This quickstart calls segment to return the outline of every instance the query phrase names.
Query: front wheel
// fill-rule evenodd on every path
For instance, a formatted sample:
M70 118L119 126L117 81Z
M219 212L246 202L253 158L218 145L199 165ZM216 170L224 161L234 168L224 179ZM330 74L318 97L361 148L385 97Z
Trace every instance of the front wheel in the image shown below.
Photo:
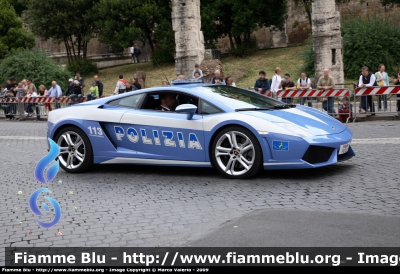
M262 151L258 141L254 135L247 129L237 126L233 126L225 129L220 132L213 141L211 157L214 165L222 175L228 178L233 178L237 179L248 178L260 171L263 163Z
M89 169L93 162L93 155L91 145L89 140L86 134L80 129L76 127L72 126L62 129L57 135L55 140L60 148L60 153L58 158L61 167L66 171L72 173L76 173L83 172Z

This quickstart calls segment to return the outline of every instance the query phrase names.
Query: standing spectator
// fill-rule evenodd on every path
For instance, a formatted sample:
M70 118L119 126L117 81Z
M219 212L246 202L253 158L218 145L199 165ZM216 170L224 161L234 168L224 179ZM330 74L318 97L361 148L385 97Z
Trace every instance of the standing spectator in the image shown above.
M37 89L35 85L33 84L32 79L28 79L27 82L27 86L26 90L28 91L30 90L35 93L37 94Z
M389 86L389 79L388 75L385 71L385 66L384 64L380 64L378 67L378 72L375 73L376 81L379 87L380 86ZM381 111L382 107L381 103L383 97L384 107L384 111L387 111L387 95L378 95L378 111Z
M77 72L75 78L75 80L78 80L80 84L82 90L82 94L85 86L84 79L83 76L82 78L79 72Z
M284 81L283 79L280 86L280 89L287 90L291 90L295 89L295 84L291 81L290 76L290 74L286 73L284 77ZM292 98L288 97L289 98L282 98L282 100L280 101L287 103L287 104L291 104L292 102Z
M69 80L69 84L65 93L65 96L70 96L74 94L74 85L75 87L74 81L71 77Z
M274 96L277 93L280 88L280 87L282 80L281 75L280 77L282 70L281 72L281 68L277 67L275 70L275 74L272 79L271 83L271 87L270 88L271 92L273 92Z
M197 64L195 64L195 67L192 73L192 78L203 78L203 74L202 70L201 70L199 65ZM199 73L200 76L199 77L195 77L195 74L196 72Z
M97 82L93 80L92 85L90 89L90 94L87 95L87 101L90 101L95 99L99 97L99 92L97 84Z
M95 75L94 77L94 81L96 81L98 87L99 93L99 98L102 98L103 94L104 85L103 84L100 80L98 76L99 75Z
M140 63L140 59L141 51L137 44L135 42L134 47L134 55L137 63Z
M115 94L120 94L126 92L126 81L124 79L123 75L119 75L119 79L116 85L116 87L114 93Z
M396 85L400 85L400 67L399 67L397 72L395 76L394 77L394 84ZM396 95L397 99L397 111L400 112L400 95L399 93Z
M48 91L44 85L40 85L39 88L39 96L42 96L47 97L47 95ZM49 112L53 110L53 108L52 108L50 103L44 103L44 107L45 111L44 110L44 115L47 115L47 111L46 110L50 111Z
M168 81L164 80L163 82L162 80L162 86L168 86L169 85Z
M80 82L78 80L74 80L74 89L73 94L70 96L71 102L72 100L74 104L79 103L81 102L83 95L82 87L80 86Z
M31 102L27 104L27 107L28 117L31 117L33 114L33 108L31 107L35 107L36 111L36 120L34 121L40 121L40 107L38 103L35 103ZM26 97L29 98L36 98L38 97L37 92L32 90L33 89L28 89L28 91Z
M134 88L134 87L131 83L127 82L126 85L126 92L130 92L136 90L136 88Z
M369 72L369 71L368 67L364 66L362 69L361 75L359 79L359 83L358 86L361 87L370 87L377 86L376 79L375 75ZM368 95L366 96L361 96L360 108L359 111L360 113L364 113L368 112L368 108L369 108L369 112L374 113L375 111L374 104L372 99L372 95Z
M302 72L300 77L297 82L297 89L302 89L306 90L311 88L311 80L307 77L306 72ZM312 102L309 101L312 100L312 97L301 97L300 104L303 106L307 98L307 103L309 107L313 107Z
M39 88L39 94L40 96L44 96L47 97L47 95L48 91L44 85L40 85ZM52 108L50 103L46 103L44 104L45 108L45 111L44 115L47 115L47 111L46 110L48 110L48 112L52 111Z
M131 57L132 61L132 63L135 63L135 61L134 48L135 50L134 45L133 43L132 45L129 50L130 50Z
M213 84L215 84L215 80L218 78L222 78L222 76L220 70L215 70L214 75L216 76L212 78L210 83ZM222 82L222 84L226 84L224 79Z
M330 70L326 68L323 71L323 76L319 79L317 84L317 88L323 91L327 90L332 89L335 87L335 83L334 79L330 75ZM334 109L334 97L328 97L326 102L325 100L322 107L327 111L329 115L333 116L337 115Z
M24 79L20 82L22 82L22 89L23 87L26 91L27 89L27 84L28 86L27 81L28 80Z
M57 85L56 81L52 81L51 85L53 86L47 91L46 97L48 97L56 99L56 109L60 108L60 103L58 101L62 95L62 91L60 86L58 85Z
M14 115L16 114L16 110L15 105L14 103L9 103L4 105L5 109L4 110L6 118L6 120L13 120L15 119ZM6 91L5 97L10 99L11 100L10 98L12 98L15 96L13 91L6 88L11 86L11 81L9 80L7 80L7 84L5 89Z
M231 86L236 87L235 81L234 83L233 80L231 77L226 77L225 80L227 86Z
M17 110L19 114L19 120L17 121L22 121L26 120L26 115L29 114L25 112L25 104L20 100L23 99L25 97L26 93L26 91L24 87L22 82L20 82L17 87L16 92L16 97L18 101Z
M181 75L178 75L177 80L185 80L185 76L183 74L179 74Z
M140 84L139 83L137 78L132 78L131 83L132 81L131 87L132 85L133 90L138 90L142 88Z
M257 79L254 87L255 91L257 91L261 94L265 94L266 92L266 91L270 90L270 84L267 78L266 79L266 74L264 71L260 71L259 74L259 79Z
M17 88L18 84L15 78L11 78L11 84L13 88L16 89ZM14 94L16 94L16 90L14 92Z

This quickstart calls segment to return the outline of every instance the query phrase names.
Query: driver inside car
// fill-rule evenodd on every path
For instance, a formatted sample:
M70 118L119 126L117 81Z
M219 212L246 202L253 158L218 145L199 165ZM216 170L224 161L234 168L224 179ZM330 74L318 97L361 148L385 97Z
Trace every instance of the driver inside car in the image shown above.
M159 96L161 105L155 109L157 110L166 111L174 111L175 109L176 103L176 99L174 94L170 93L161 93Z

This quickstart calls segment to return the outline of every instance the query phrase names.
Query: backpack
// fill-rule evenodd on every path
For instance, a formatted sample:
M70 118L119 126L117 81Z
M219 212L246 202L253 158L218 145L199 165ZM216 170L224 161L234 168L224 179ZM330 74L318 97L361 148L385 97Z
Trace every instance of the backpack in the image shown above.
M310 88L312 89L313 88L312 81L310 81ZM298 82L301 84L301 78L299 78ZM309 79L307 76L306 79L306 83L307 83Z

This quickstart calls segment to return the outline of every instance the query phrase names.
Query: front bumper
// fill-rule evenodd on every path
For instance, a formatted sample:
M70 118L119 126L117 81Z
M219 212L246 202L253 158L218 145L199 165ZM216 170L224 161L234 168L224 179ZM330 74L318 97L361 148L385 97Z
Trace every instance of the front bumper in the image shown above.
M351 145L346 153L338 155L341 145L349 144L352 139L352 132L348 129L347 129L341 133L322 136L304 137L298 137L276 134L266 134L262 139L264 150L264 169L267 170L294 169L302 169L315 168L335 164L341 161L347 160L356 155ZM275 145L277 144L284 144L281 149Z

